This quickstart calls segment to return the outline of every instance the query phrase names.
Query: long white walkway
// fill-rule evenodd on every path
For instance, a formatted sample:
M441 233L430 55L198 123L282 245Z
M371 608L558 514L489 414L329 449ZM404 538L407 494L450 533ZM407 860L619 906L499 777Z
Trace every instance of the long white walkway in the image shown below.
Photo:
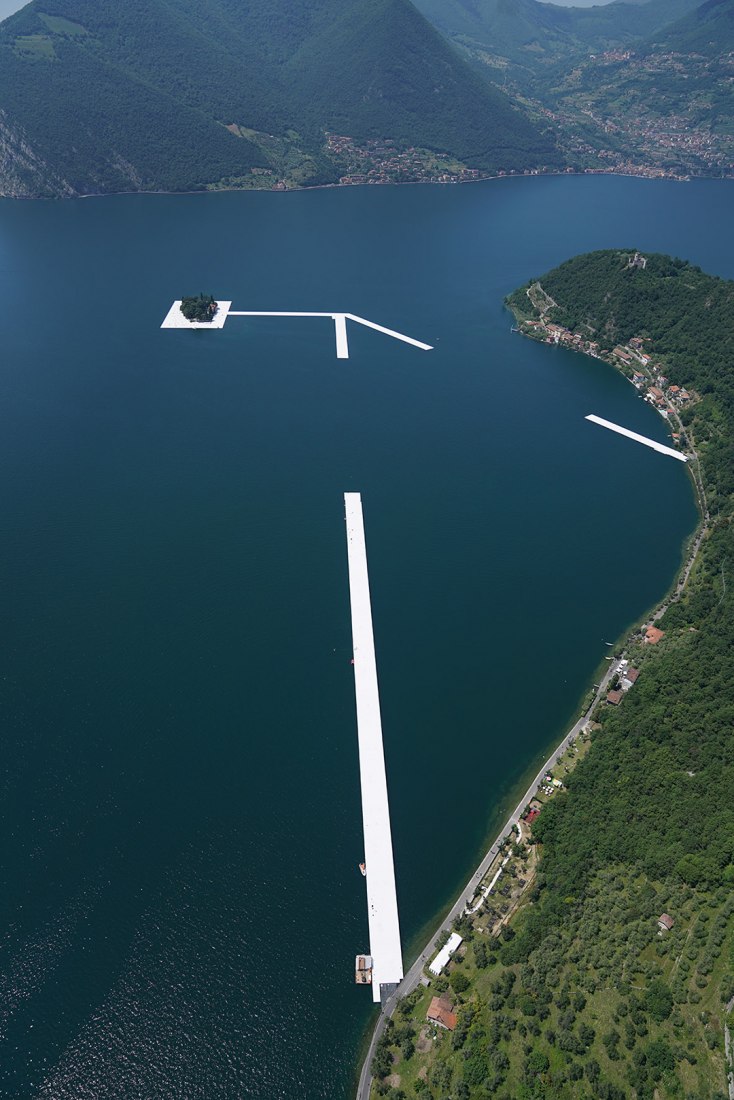
M398 983L403 977L402 957L380 710L361 497L359 493L345 493L345 502L357 717L370 945L370 953L373 958L372 1000L380 1002L381 986Z
M587 420L649 447L662 454L667 455L683 462L688 462L687 456L674 449L619 425L592 414L588 414L585 418Z

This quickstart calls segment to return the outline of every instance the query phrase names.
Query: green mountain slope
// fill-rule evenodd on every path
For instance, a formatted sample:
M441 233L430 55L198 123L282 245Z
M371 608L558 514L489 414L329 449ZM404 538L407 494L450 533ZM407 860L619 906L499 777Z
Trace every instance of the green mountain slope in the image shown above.
M340 169L324 154L325 131L338 131L360 141L378 138L446 153L480 170L514 170L561 161L552 141L496 90L486 85L407 0L313 0L308 5L278 0L124 0L35 0L0 26L0 105L6 126L34 164L49 166L41 186L38 173L13 158L11 142L0 162L0 187L7 191L10 177L30 194L147 189L195 189L224 180L251 185L253 168L311 183L335 179Z
M734 3L730 0L708 0L696 10L680 20L665 27L662 32L655 34L649 48L683 54L697 53L710 59L715 59L734 51Z
M694 8L699 0L647 0L640 2L618 0L608 5L589 8L562 7L533 0L416 0L416 5L434 25L487 64L504 68L508 62L528 77L560 66L570 69L579 57L608 49L624 47L642 40Z

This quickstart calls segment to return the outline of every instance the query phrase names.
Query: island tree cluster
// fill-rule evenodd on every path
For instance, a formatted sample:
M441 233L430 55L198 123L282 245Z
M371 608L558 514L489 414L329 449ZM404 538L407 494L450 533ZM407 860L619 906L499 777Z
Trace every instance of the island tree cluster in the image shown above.
M214 298L201 292L198 296L192 296L183 298L181 304L181 311L186 319L193 322L212 322L217 309L217 304Z

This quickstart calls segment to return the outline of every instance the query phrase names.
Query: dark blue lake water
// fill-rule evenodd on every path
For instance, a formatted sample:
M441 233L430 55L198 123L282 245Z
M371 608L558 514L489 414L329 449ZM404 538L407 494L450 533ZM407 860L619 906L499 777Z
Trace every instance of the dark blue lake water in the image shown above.
M577 251L617 245L679 253L717 274L734 276L734 185L597 178L527 179L468 186L323 190L309 193L126 197L63 203L0 202L0 465L2 656L2 748L0 768L0 1096L71 1100L246 1097L344 1100L351 1092L359 1045L373 1010L368 992L353 986L353 956L367 944L349 610L342 493L359 489L364 503L402 929L406 950L461 886L520 779L566 725L613 639L666 592L697 517L685 467L584 421L590 411L664 441L664 422L612 368L513 336L502 296ZM336 360L331 321L232 318L220 333L159 331L173 299L200 289L234 302L234 309L351 311L435 345L429 354L352 326L349 361Z

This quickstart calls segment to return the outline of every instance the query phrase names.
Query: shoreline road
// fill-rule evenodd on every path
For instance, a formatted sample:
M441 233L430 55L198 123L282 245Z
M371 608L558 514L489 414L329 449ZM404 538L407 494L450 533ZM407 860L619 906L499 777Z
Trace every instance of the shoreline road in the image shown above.
M594 709L603 696L609 682L619 667L619 660L612 660L598 687L590 707L568 732L540 769L495 841L486 853L475 872L440 925L395 990L382 1005L362 1067L356 1096L358 1100L369 1100L372 1081L371 1066L377 1044L384 1030L388 1018L392 1016L399 1000L411 993L419 984L424 967L436 952L435 941L443 931L450 931L453 920L462 913L475 893L478 885L496 857L502 844L511 834L525 807L534 795L545 773L550 769L586 725Z

